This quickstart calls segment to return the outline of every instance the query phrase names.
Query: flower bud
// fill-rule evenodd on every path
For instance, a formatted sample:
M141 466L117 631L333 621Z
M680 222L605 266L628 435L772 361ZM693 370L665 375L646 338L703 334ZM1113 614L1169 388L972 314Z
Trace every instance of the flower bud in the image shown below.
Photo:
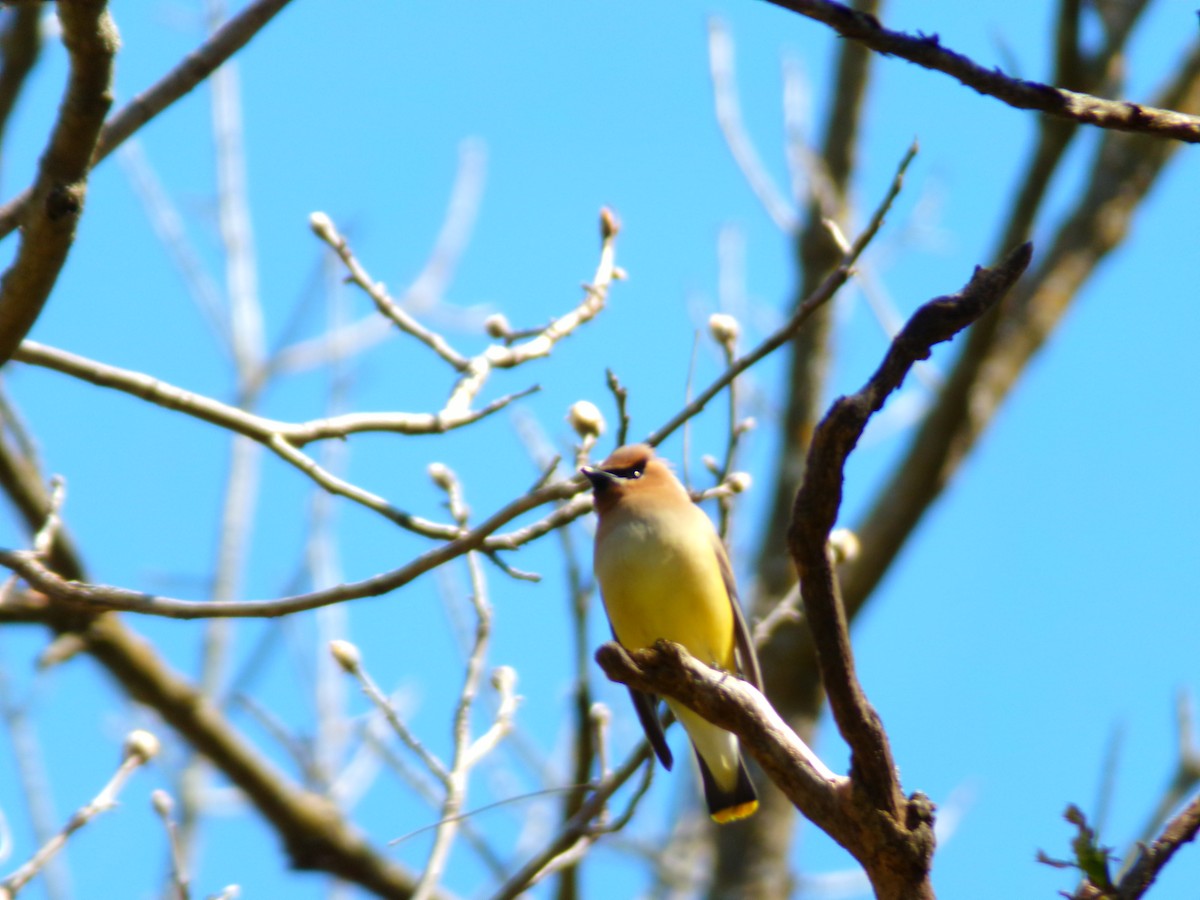
M309 218L309 225L314 234L321 239L331 243L336 241L336 231L332 222L329 216L323 212L318 211L312 213Z
M496 313L488 316L485 320L483 324L486 334L490 337L496 339L503 339L509 336L513 332L507 317L500 313Z
M709 318L708 323L710 334L715 341L726 348L732 348L740 334L740 326L736 318L731 315L720 313L714 313Z
M449 467L442 463L438 462L432 462L427 468L427 472L433 483L443 490L448 491L453 487L454 481L454 477L452 472Z
M749 489L752 485L752 478L749 473L741 471L736 471L729 474L725 482L731 492L736 494L741 493Z
M603 416L595 404L585 400L579 400L570 407L567 418L568 422L576 433L581 439L596 438L603 434L605 427L605 422Z
M143 764L156 756L160 749L160 742L156 736L146 730L138 729L129 733L126 737L123 750L126 758L137 757Z
M861 546L857 536L848 528L838 528L830 532L829 539L829 546L838 564L856 559L860 552Z
M329 650L335 661L348 673L353 673L358 670L361 664L361 653L355 644L345 640L337 639L329 642Z
M619 233L620 228L620 224L614 212L607 207L602 207L600 214L601 235L603 240L607 241L613 238Z
M154 810L159 816L165 819L172 814L174 807L174 803L173 799L169 793L162 789L155 789L151 795L151 803Z

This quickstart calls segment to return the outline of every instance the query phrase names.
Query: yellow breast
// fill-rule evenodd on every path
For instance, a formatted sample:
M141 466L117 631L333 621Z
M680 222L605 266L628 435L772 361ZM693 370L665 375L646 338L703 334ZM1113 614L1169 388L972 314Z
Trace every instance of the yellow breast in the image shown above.
M632 649L650 646L660 638L680 643L699 660L729 670L734 669L732 608L716 555L713 527L699 507L691 506L666 513L645 509L603 524L597 535L595 567L607 613L619 642Z

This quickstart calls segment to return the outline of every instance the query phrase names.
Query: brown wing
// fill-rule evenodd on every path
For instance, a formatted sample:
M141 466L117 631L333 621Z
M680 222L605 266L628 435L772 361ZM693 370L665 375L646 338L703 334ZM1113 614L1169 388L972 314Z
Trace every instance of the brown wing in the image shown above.
M642 726L647 739L664 768L670 771L673 765L673 755L666 741L665 734L658 712L658 696L637 690L631 687L628 689L635 711ZM609 623L615 641L619 642Z
M673 763L673 755L666 741L665 734L657 712L658 696L628 688L637 715L649 742L665 769L671 771Z
M731 605L734 623L735 654L743 678L761 692L763 690L761 673L752 638L740 606L736 584L729 559L719 537L714 530L713 537L714 550L717 556L721 573Z

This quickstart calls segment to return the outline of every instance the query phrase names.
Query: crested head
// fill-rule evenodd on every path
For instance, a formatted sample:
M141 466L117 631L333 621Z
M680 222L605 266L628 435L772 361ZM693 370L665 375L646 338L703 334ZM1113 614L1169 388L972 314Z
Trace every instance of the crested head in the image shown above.
M661 497L659 492L666 491L672 498L688 500L686 491L673 475L667 463L656 455L654 449L646 444L631 444L620 447L596 467L583 467L581 471L592 485L597 510L601 515L631 497L655 495Z
M642 443L624 445L616 449L603 461L599 464L598 468L605 471L644 471L651 460L657 459L654 449L650 445Z

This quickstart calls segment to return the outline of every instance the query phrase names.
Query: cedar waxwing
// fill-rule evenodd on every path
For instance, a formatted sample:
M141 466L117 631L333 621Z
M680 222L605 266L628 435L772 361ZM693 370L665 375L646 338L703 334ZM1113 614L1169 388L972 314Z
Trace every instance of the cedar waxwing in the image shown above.
M598 467L580 469L592 484L599 521L595 539L594 569L615 638L628 650L650 647L660 638L681 644L696 659L728 672L741 672L745 679L761 691L761 678L750 635L740 609L730 563L712 523L649 445L639 444L619 448ZM691 738L702 778L709 813L715 822L726 823L753 815L759 804L741 755L738 739L685 707L668 699L667 704ZM630 689L637 715L663 767L671 769L673 761L656 710L658 697Z

